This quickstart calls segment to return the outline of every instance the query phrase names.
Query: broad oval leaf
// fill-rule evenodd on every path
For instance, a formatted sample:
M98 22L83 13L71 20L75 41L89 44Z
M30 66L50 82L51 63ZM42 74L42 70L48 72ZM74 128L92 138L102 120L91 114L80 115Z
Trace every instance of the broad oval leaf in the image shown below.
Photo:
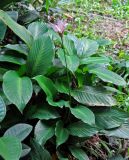
M42 22L35 22L31 23L28 27L28 29L31 33L34 39L35 39L40 36L44 36L42 35L48 31L48 27L47 24L46 24Z
M0 155L6 160L19 160L21 155L22 150L22 146L20 141L16 138L14 137L10 137L10 136L8 137L1 137L0 140Z
M93 87L89 86L85 86L81 89L75 89L71 91L71 93L72 97L80 103L85 105L92 106L112 106L116 105L116 101L115 100L112 96L112 95L108 93L105 89L100 87L100 88Z
M75 72L77 69L79 65L79 58L75 55L66 55L62 49L59 49L57 53L59 58L61 61L63 65L64 66L70 70L70 71Z
M13 32L18 36L31 48L32 43L33 39L29 31L24 27L15 22L7 13L1 10L0 11L0 18Z
M68 56L69 55L76 55L77 53L76 49L75 48L74 42L70 39L69 39L67 35L64 35L63 38L63 45L65 50Z
M7 62L19 65L21 65L25 64L25 60L22 58L20 58L8 55L0 55L0 62Z
M32 115L31 114L30 118L37 118L41 120L46 120L59 118L60 116L56 110L56 109L51 106L45 105L47 106L44 106L36 107L36 109Z
M106 39L101 38L97 40L97 42L99 45L100 46L106 46L111 44L111 41L107 39Z
M108 57L86 57L88 58L84 58L80 60L80 64L82 65L83 64L109 64L110 60Z
M72 123L66 128L69 130L69 134L74 136L81 137L90 137L98 133L98 132L97 128L96 128L84 123L85 122L79 122L81 121L73 123Z
M81 38L83 39L79 39L75 41L75 45L77 50L77 53L80 58L83 58L88 57L94 54L95 54L98 49L99 46L97 42L96 41L85 38Z
M125 86L126 84L125 80L120 76L117 74L111 71L106 69L107 68L94 67L93 68L89 68L89 72L95 74L101 79L106 82L109 82L119 86Z
M28 55L27 64L27 71L28 75L33 76L33 77L37 75L44 75L51 66L52 65L52 61L54 56L53 45L51 39L47 36L43 35L45 36L42 36L33 41L32 46Z
M7 26L3 23L4 22L0 20L0 41L2 41L4 39L7 28Z
M67 129L63 127L63 122L62 121L58 121L56 124L55 133L56 137L56 141L57 147L62 144L66 142L69 136L69 133Z
M127 139L129 139L129 124L124 124L119 127L118 128L106 131L105 130L105 135L108 136L120 138Z
M85 106L80 105L73 108L70 108L72 114L77 118L81 120L85 123L89 124L90 125L95 124L95 117L93 112Z
M48 78L44 76L40 75L33 78L34 79L38 82L39 85L43 90L48 97L52 97L56 96L57 92L57 91L54 84L51 79Z
M7 14L16 22L17 22L19 14L18 11L17 11L11 10L13 11L6 11ZM10 0L5 0L8 1ZM17 0L15 0L15 1L16 1Z
M32 126L28 124L20 123L22 124L17 124L8 129L5 133L4 136L12 136L16 137L21 141L22 141L29 135L32 130Z
M120 126L126 121L128 120L129 114L117 108L109 108L95 112L95 118L97 127L98 126L102 129L111 129L116 128Z
M26 156L27 155L28 155L31 150L32 149L28 146L24 144L22 144L22 149L21 158Z
M6 106L2 97L0 95L0 121L1 123L4 118L5 118L6 114Z
M124 158L123 159L122 155L116 155L112 157L107 160L128 160Z
M47 141L48 140L52 137L54 136L55 132L55 126L46 124L46 123L41 122L43 121L38 121L38 122L35 127L35 132L34 130L36 140L38 143L44 145Z
M52 81L52 80L44 76L39 75L39 76L34 77L33 79L35 79L38 83L41 88L42 88L45 93L46 94L48 103L52 106L62 107L61 108L64 106L69 107L70 105L69 106L69 101L62 100L54 102L56 101L52 100L56 97L57 93L57 91L55 85Z
M31 140L31 150L30 157L31 155L31 160L52 160L52 158L49 152L39 144L37 143L35 139Z
M32 84L31 80L27 77L21 77L16 73L18 72L13 71L9 71L5 73L3 79L3 90L5 94L9 100L11 102L16 105L18 109L22 112L26 105L30 99L32 95L33 90L32 85Z
M80 148L72 146L70 146L69 149L74 157L78 159L79 160L89 160L89 159L85 152Z
M11 50L12 50L16 51L25 55L28 55L28 47L24 44L8 44L3 47L5 47Z

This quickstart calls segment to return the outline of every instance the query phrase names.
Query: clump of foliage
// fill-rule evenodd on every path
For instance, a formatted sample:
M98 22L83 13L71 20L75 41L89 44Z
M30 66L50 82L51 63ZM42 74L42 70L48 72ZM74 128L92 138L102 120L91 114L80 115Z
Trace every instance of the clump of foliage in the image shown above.
M117 108L117 104L114 95L118 91L115 86L122 87L126 87L126 81L119 75L108 69L113 60L103 55L99 55L97 51L99 47L99 43L93 40L83 37L79 39L71 34L64 35L64 28L60 25L53 25L53 27L59 34L54 31L48 24L38 21L29 24L26 28L16 22L17 19L13 20L6 12L0 10L0 19L3 26L1 39L3 42L0 51L1 52L0 59L0 77L1 83L0 87L1 91L0 96L0 124L1 128L0 132L1 136L0 141L0 156L7 160L30 159L34 160L55 159L70 159L72 156L80 160L89 160L90 153L86 150L87 141L91 139L90 138L102 136L109 137L116 137L128 139L129 135L129 128L128 119L129 115L125 112ZM5 39L8 44L4 45ZM105 158L110 158L113 154ZM113 83L112 87L108 85Z

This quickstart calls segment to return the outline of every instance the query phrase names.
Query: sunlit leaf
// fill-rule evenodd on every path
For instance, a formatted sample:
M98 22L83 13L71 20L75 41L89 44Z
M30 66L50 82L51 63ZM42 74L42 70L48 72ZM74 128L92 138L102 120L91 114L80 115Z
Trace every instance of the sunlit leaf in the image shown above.
M80 105L78 106L73 107L75 108L70 108L72 114L77 118L81 120L85 123L90 124L90 125L95 124L95 117L93 112L85 106Z
M109 82L115 84L119 86L125 86L126 84L125 80L119 75L111 71L104 68L96 67L92 67L94 68L89 68L89 72L95 74L101 79L106 82Z
M63 127L63 122L62 121L58 121L56 124L55 132L56 138L56 142L57 146L58 146L64 143L65 141L66 143L67 138L68 140L69 134L69 133L67 129Z
M3 89L5 94L10 101L17 106L20 111L22 112L26 105L30 99L31 98L33 89L32 88L32 84L31 80L27 77L21 77L16 73L18 72L13 71L9 71L5 73L3 79Z
M55 126L46 124L46 123L41 122L43 121L38 121L37 125L36 123L35 132L34 130L36 140L39 144L43 144L44 145L47 141L48 140L52 137L54 136L55 132Z
M75 89L71 91L71 93L72 97L80 103L85 105L92 106L112 106L116 105L116 103L114 99L111 95L112 94L107 93L105 89L100 87L100 88L93 87L89 86L84 86L83 88L79 89Z
M11 50L13 50L23 54L28 55L28 47L24 44L8 44L3 47L5 47Z
M52 158L49 152L39 144L35 141L37 140L31 140L31 150L30 157L31 155L31 160L52 160Z
M94 127L84 123L85 122L82 122L78 121L80 122L75 122L70 124L67 128L69 130L69 134L74 136L81 137L90 137L98 133L98 132L97 128Z
M48 28L47 24L40 22L34 22L32 23L28 26L28 30L30 31L34 38L35 39L40 36L44 36L42 35L48 31Z
M33 41L32 46L28 55L27 64L27 71L28 75L32 77L33 75L33 77L37 75L44 75L51 66L52 65L52 61L54 56L53 45L51 39L47 36L42 36Z
M11 136L7 137L1 137L0 140L0 155L6 160L19 160L21 155L22 150L22 146L20 142L17 138L13 137L9 137Z
M4 134L4 136L12 136L16 137L21 141L22 141L29 135L32 130L32 126L28 124L20 123L18 124L17 124L8 129Z
M18 36L30 47L31 47L32 43L33 40L31 35L29 31L24 27L15 22L7 13L1 10L0 11L0 18L13 32Z
M80 148L72 146L69 147L69 148L73 156L79 160L89 160L89 159L85 152Z
M5 118L6 114L6 106L4 101L2 97L0 95L0 121L1 123L4 118Z

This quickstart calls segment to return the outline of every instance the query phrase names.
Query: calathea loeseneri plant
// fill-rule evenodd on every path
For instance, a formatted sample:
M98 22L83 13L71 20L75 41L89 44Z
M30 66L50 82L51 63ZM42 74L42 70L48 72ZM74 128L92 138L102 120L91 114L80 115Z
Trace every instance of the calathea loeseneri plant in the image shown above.
M17 40L17 44L8 44L1 48L2 55L0 55L1 69L0 67L1 81L0 114L1 129L0 148L0 155L7 160L30 159L35 160L52 159L52 155L56 155L59 159L68 159L70 154L80 160L89 159L85 149L83 141L97 134L109 136L115 136L123 138L128 138L129 132L129 125L126 123L129 115L113 106L117 105L113 95L116 89L102 85L100 87L97 83L96 78L101 80L102 84L107 84L106 82L119 86L126 86L124 79L115 73L107 69L107 65L111 64L109 57L99 56L96 52L99 46L97 42L85 38L79 39L70 35L62 35L61 38L51 29L45 24L41 22L34 22L29 25L27 29L14 21L4 11L0 10L0 18L20 39ZM56 47L55 39L58 37L59 44Z

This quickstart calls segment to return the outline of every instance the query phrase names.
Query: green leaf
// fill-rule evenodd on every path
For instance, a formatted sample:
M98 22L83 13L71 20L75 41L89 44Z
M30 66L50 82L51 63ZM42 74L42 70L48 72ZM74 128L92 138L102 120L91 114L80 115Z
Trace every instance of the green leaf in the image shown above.
M52 100L55 98L58 92L57 91L55 85L52 81L52 80L44 76L39 75L39 76L34 77L33 79L35 79L38 83L41 88L42 88L45 93L46 94L48 103L52 106L57 106L62 108L64 106L69 107L69 102L67 101L62 100L54 102L56 101Z
M98 49L99 46L97 42L96 41L84 38L80 39L79 39L75 42L76 50L77 48L77 53L80 58L83 58L88 57L94 54L95 54Z
M48 27L47 24L46 24L42 22L35 22L31 23L28 27L28 29L31 33L34 39L38 38L40 36L44 36L42 35L48 31Z
M32 84L31 80L27 77L19 77L19 75L14 71L9 71L5 73L3 79L3 90L5 94L9 100L11 102L16 105L21 112L22 112L26 105L29 101L32 95L33 90L32 85Z
M55 85L56 88L59 93L68 94L69 94L69 90L68 85L66 85L63 83L59 81L60 82L57 81Z
M71 40L65 35L63 37L63 44L64 48L66 51L67 55L76 55L77 53L77 52L75 48L74 42Z
M32 151L31 149L31 155L30 153L31 157L31 160L52 160L52 158L49 152L35 141L36 140L31 140L31 147Z
M56 43L54 44L59 43L57 44L62 44L62 42L61 38L58 33L53 30L54 29L49 28L48 33L48 34L53 41L54 42Z
M85 106L80 105L73 108L70 108L72 114L77 118L81 120L85 123L89 124L90 125L95 124L95 117L93 112Z
M89 159L85 152L80 148L74 147L75 146L70 146L69 149L74 157L78 159L79 160L89 160Z
M127 160L120 155L116 155L112 157L107 160Z
M99 45L100 46L104 46L112 44L111 43L111 41L110 40L101 38L102 39L98 39L97 42Z
M13 137L1 137L0 140L0 155L6 160L19 160L20 158L20 157L22 150L22 146L20 142L17 138Z
M4 136L12 136L16 137L21 141L22 141L29 135L32 130L32 126L28 124L20 123L21 124L17 124L8 129L4 134Z
M10 11L6 11L6 12L13 20L17 22L18 18L18 11L12 11L14 10ZM8 0L6 0L6 1L7 1ZM15 1L16 1L17 0L15 0Z
M119 86L125 86L126 84L125 80L120 76L117 74L111 71L104 68L96 67L92 67L94 68L89 68L89 72L95 74L101 79L106 82L109 82Z
M75 72L77 69L79 65L79 58L75 55L66 55L62 49L59 49L57 53L57 54L63 65L63 66L67 67L70 71Z
M69 133L67 129L63 127L63 122L62 121L58 121L56 124L55 133L56 137L56 141L57 147L62 144L66 142L69 136Z
M3 23L4 22L0 20L0 41L2 41L4 39L7 28L7 26Z
M1 10L0 11L0 18L11 30L25 42L28 46L29 47L31 48L33 39L29 31L24 27L15 22L7 13Z
M8 55L0 55L0 62L7 62L19 65L21 65L25 64L25 60L22 58L20 58Z
M45 8L48 14L48 11L50 7L52 4L53 0L46 0L45 3Z
M37 118L41 120L46 120L59 118L60 116L56 110L54 110L56 109L50 106L47 105L45 106L36 107L36 109L32 115L31 114L31 118Z
M46 123L41 122L43 121L38 121L38 123L37 123L34 131L36 140L38 143L44 145L47 141L48 140L52 137L54 136L55 132L55 126L46 124Z
M114 108L108 109L110 108L102 110L101 110L97 112L95 112L95 117L96 123L100 128L105 129L112 129L120 126L128 119L129 115L125 112L116 108Z
M81 65L86 64L109 64L110 60L108 57L87 57L89 58L84 58L80 60L80 63Z
M124 94L124 92L120 91L120 90L113 87L108 86L104 86L104 87L107 91L111 93Z
M28 155L31 150L32 149L28 146L24 144L22 144L22 149L21 158L26 156L27 155Z
M79 122L72 123L66 128L69 130L69 134L74 136L81 137L90 137L98 133L98 132L97 128L94 127L79 121Z
M6 106L4 102L2 97L0 95L0 122L2 122L6 115Z
M49 37L44 35L45 36L42 36L33 41L32 46L30 50L30 53L28 54L27 67L27 71L28 75L33 76L33 77L37 75L44 75L51 66L52 65L52 61L54 56L53 45L51 39Z
M24 44L8 44L3 47L5 47L12 50L16 51L25 55L28 55L28 47Z
M118 138L129 139L129 124L124 124L122 125L118 128L106 131L105 132L106 136L117 137Z
M47 97L47 102L48 100L49 105L62 108L65 107L70 107L70 102L69 101L61 100L57 101L53 101L53 98L49 97Z
M108 93L107 92L105 89L100 87L100 88L93 87L89 86L85 86L81 89L75 89L71 91L71 93L72 97L80 103L85 105L92 106L112 106L116 105L116 102L112 96Z
M57 93L57 91L54 84L51 79L48 78L44 76L39 75L39 76L34 77L33 79L35 79L38 83L39 85L43 90L48 97L55 97Z
M127 60L126 63L126 68L129 68L129 60Z

